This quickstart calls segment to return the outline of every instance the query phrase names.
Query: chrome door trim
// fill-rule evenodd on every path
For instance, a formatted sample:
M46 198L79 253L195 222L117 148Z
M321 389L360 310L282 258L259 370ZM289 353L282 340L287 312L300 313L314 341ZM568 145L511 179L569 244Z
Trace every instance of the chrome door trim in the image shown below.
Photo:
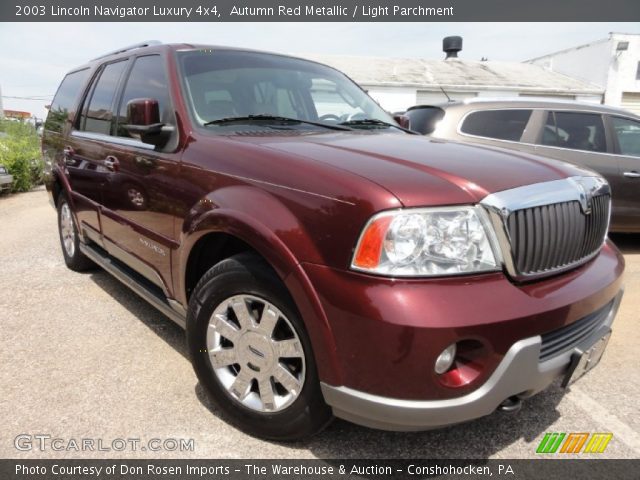
M150 144L146 144L138 140L131 138L120 137L84 131L75 130L71 132L71 136L77 138L102 142L113 144L126 147L133 147L152 151L155 150L155 146Z

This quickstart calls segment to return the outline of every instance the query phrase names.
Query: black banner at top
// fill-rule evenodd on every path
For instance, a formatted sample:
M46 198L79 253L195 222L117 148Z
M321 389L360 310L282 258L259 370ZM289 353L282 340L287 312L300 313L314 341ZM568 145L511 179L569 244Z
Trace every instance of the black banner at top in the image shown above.
M152 22L386 22L481 22L498 21L521 22L556 21L568 22L611 21L640 21L640 0L634 0L132 0L3 0L0 4L0 22L131 22L135 21Z

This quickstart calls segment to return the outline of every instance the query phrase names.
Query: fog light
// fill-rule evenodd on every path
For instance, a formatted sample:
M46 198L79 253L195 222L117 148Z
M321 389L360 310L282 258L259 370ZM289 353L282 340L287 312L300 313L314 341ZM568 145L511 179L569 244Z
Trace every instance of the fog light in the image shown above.
M454 343L441 352L441 353L436 360L435 364L434 369L437 374L442 374L450 369L454 361L456 353L456 344Z

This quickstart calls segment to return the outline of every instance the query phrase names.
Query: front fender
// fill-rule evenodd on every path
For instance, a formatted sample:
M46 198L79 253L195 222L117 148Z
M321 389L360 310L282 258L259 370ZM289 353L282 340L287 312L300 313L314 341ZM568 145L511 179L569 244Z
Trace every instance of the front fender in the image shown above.
M182 238L178 264L179 273L178 288L183 304L187 304L185 282L189 254L198 240L210 233L223 233L234 236L249 245L271 265L287 287L302 317L310 337L319 374L322 381L340 385L342 376L336 358L336 348L331 328L320 301L308 277L300 264L299 256L315 258L314 244L291 212L275 198L262 190L247 186L234 186L224 188L208 195L192 208L182 228ZM295 248L288 246L294 238Z

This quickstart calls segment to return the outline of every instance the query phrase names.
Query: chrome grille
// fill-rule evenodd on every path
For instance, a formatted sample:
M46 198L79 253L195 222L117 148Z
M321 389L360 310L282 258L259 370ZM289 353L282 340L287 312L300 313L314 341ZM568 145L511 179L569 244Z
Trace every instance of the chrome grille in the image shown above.
M577 176L558 180L522 186L488 195L480 203L488 211L505 268L511 277L520 281L535 279L568 270L584 263L597 254L605 240L609 223L610 207L610 189L608 183L600 176Z
M606 234L609 215L609 195L601 195L592 199L590 214L583 213L579 200L539 206L516 211L509 215L506 222L510 240L512 257L518 271L525 275L554 270L577 263L598 251L602 244Z

